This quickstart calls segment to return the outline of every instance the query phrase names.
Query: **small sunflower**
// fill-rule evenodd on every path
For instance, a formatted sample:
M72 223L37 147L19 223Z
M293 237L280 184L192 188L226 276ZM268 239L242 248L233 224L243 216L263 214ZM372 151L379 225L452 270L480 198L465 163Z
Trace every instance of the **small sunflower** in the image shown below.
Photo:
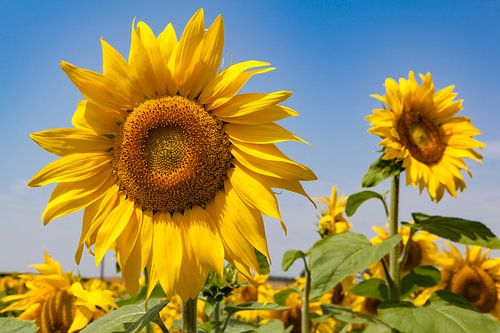
M423 82L420 86L411 70L408 79L401 78L398 83L390 77L385 81L386 95L371 95L384 103L384 109L374 109L372 114L366 117L372 127L369 132L382 138L380 145L384 147L383 160L401 159L406 172L406 185L419 186L420 192L426 187L432 200L440 201L446 189L455 198L458 190L463 191L466 186L461 170L465 170L471 177L471 172L464 162L465 157L480 162L483 157L473 149L485 147L485 144L471 137L482 133L472 125L469 118L455 115L462 109L462 100L454 100L457 95L453 90L455 86L449 86L436 93L430 72L420 76Z
M431 295L435 291L441 289L446 289L463 297L475 305L478 310L484 313L490 313L500 320L500 258L489 258L488 255L491 250L483 248L479 246L466 246L465 257L452 243L447 243L450 250L445 250L443 258L440 262L441 272L441 281L437 286L427 289L420 294L416 300L417 304L423 304Z
M241 275L238 278L242 284L241 286L233 290L232 294L224 300L227 302L239 304L251 302L268 303L274 303L274 291L271 285L267 281L269 276L257 274L255 276L248 278ZM245 322L254 323L258 323L263 319L268 317L269 311L261 310L253 310L251 311L241 311L236 314L237 318Z
M425 231L420 231L413 235L408 252L407 260L402 268L402 274L408 272L414 268L419 266L430 265L437 265L441 259L441 255L435 242L439 238ZM372 245L380 245L385 239L389 238L389 234L386 229L376 226L371 227L378 235L371 239ZM403 237L400 246L400 251L402 251L404 246L408 243L411 228L404 226L397 228L399 229L398 233ZM370 267L373 277L384 278L385 276L382 265L378 262Z
M204 24L204 13L201 8L189 21L179 40L171 23L157 37L146 23L133 24L129 56L127 61L113 48L101 38L103 53L103 73L97 73L62 61L61 67L85 98L79 105L73 117L73 128L46 130L30 135L42 148L61 157L45 167L29 181L29 186L41 186L51 183L58 183L42 216L45 224L58 217L84 209L81 238L75 258L79 262L84 244L94 251L96 263L100 262L108 249L115 248L125 285L130 294L135 294L139 286L138 280L145 266L150 274L150 289L159 282L168 297L177 294L184 300L195 298L205 282L209 268L221 275L225 258L247 276L259 270L255 249L269 258L262 214L282 220L273 188L282 188L307 196L300 181L317 179L310 169L293 161L280 151L275 144L284 141L304 141L274 122L298 113L280 104L292 94L288 91L237 94L252 76L273 70L269 63L251 60L233 64L220 71L224 32L222 16L218 16L207 30Z
M26 285L28 289L26 293L4 297L2 301L7 302L16 301L0 312L21 311L19 319L34 320L38 328L36 333L70 332L69 333L78 331L85 327L88 323L98 318L116 306L111 295L110 291L98 289L84 289L81 283L75 280L71 273L64 273L60 265L45 252L44 263L32 265L41 275L21 276L28 281Z
M332 235L344 232L350 229L351 225L344 216L343 214L346 203L347 197L343 194L338 198L337 190L336 186L332 186L331 194L330 197L326 197L316 198L316 200L321 202L327 205L328 210L323 213L318 225L318 232L322 238L328 235L332 234Z

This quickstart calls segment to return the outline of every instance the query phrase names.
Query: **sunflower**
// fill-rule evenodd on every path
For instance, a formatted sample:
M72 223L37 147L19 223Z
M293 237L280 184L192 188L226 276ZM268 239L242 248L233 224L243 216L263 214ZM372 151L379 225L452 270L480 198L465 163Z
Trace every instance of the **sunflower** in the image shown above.
M61 157L43 168L28 184L35 187L58 182L42 216L45 224L58 217L84 209L81 237L75 258L79 262L84 244L95 254L96 265L100 262L108 249L115 248L125 285L130 294L136 294L140 274L146 266L150 276L150 290L159 282L167 295L177 294L184 300L195 298L205 282L209 268L221 275L225 258L248 276L259 270L255 250L269 257L262 214L278 219L284 227L273 188L280 188L306 195L300 181L317 179L310 169L293 161L277 148L276 143L286 141L304 141L274 122L298 113L280 104L291 95L288 91L237 94L252 76L273 70L269 63L252 60L233 64L219 72L223 43L223 20L219 15L207 30L204 26L204 12L200 8L189 21L179 40L171 23L157 37L146 23L133 24L128 62L102 38L103 74L97 73L62 61L61 67L85 98L79 104L72 121L74 127L41 131L30 136L43 148Z
M372 127L369 132L381 137L380 145L384 147L383 159L387 160L394 159L402 160L406 173L406 184L418 185L421 193L426 188L432 200L441 201L445 189L455 198L458 190L463 191L466 186L461 170L465 170L471 177L471 172L464 162L465 157L480 162L483 157L473 149L484 147L485 144L472 138L472 136L482 133L472 125L469 118L455 115L462 109L462 100L453 100L458 95L453 92L454 86L449 86L436 93L430 72L425 75L419 74L423 84L419 85L413 72L409 71L409 79L400 78L399 84L390 77L385 81L386 96L371 95L383 103L384 109L374 109L372 114L366 117Z
M28 281L26 285L29 290L25 293L3 297L2 301L7 302L16 301L0 312L21 311L19 319L34 320L38 328L36 333L67 332L71 333L81 330L90 322L105 314L112 308L116 307L110 291L98 289L84 289L81 283L75 280L74 276L70 273L65 274L58 262L45 253L44 263L32 265L41 275L21 275Z
M328 210L323 213L318 225L318 232L322 238L328 235L341 233L350 230L351 225L344 216L343 213L346 203L347 197L343 194L338 198L336 186L332 186L331 194L330 197L326 197L316 198L316 200L321 202L327 205Z
M480 311L484 313L490 313L500 320L500 258L489 258L488 255L491 250L483 248L479 246L467 246L464 257L459 250L451 243L447 243L450 250L445 250L444 255L439 264L441 268L441 280L438 285L423 291L416 299L416 304L423 304L431 295L435 291L441 289L446 289L463 297L469 301Z
M406 273L418 266L431 265L437 265L441 259L441 255L435 242L439 238L425 231L420 231L413 235L410 244L406 261L402 268L402 274ZM385 239L389 238L389 234L386 229L376 226L371 227L378 235L371 239L372 245L380 245ZM400 246L400 250L402 253L403 248L408 242L410 234L410 227L403 226L398 228L398 233L403 237ZM373 277L382 278L386 278L380 261L370 267Z
M241 286L233 290L232 294L224 300L225 302L239 304L251 302L268 303L274 303L274 294L275 292L272 287L267 281L269 276L258 274L250 278L247 278L241 275L237 276L242 284ZM264 318L268 317L269 311L261 310L252 310L250 311L241 311L236 314L236 317L245 322L252 323L259 323Z

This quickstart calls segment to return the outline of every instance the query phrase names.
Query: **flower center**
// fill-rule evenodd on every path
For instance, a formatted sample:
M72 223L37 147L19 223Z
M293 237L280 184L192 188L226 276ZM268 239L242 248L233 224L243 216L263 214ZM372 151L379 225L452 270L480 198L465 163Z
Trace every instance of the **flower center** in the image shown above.
M409 271L418 266L421 264L423 258L422 254L422 250L420 246L417 242L413 241L411 241L406 261L403 267L403 271L405 272Z
M441 159L444 153L446 146L444 139L444 134L441 128L431 120L426 118L417 112L412 112L408 106L405 106L403 114L397 122L396 129L399 135L401 142L409 151L412 156L419 161L427 165L432 165L438 163Z
M75 309L74 304L75 298L65 290L55 290L48 298L45 302L42 307L39 323L40 331L43 332L49 332L60 333L67 332L71 326L75 315Z
M120 188L126 195L144 208L164 212L181 212L196 205L205 206L223 186L224 180L231 165L230 144L222 128L223 124L212 116L201 106L195 102L179 96L169 96L146 101L134 109L127 118L115 142L113 164L114 172L118 178Z
M494 308L497 301L497 294L494 280L492 278L489 274L480 268L468 266L464 266L459 271L454 274L449 283L448 288L453 292L466 298L478 308L483 313L489 312Z

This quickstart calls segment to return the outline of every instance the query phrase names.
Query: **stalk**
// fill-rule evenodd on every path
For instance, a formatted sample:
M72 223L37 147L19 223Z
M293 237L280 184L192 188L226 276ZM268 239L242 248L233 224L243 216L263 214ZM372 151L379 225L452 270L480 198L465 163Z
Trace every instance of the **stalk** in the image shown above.
M220 302L218 302L215 304L214 311L214 321L217 323L221 322L220 321ZM215 333L221 333L221 326L219 325L218 324L215 328Z
M398 234L398 220L399 198L399 174L393 177L391 185L391 192L390 207L389 218L390 236ZM395 246L390 253L390 274L394 283L390 289L390 298L393 300L399 300L400 298L399 290L400 280L400 270L401 268L399 259L400 253L400 246Z
M301 314L301 333L310 333L309 305L309 299L311 287L311 273L308 266L305 258L303 258L305 266L305 285L303 293L302 305Z
M183 329L182 333L196 333L197 331L197 299L189 299L189 300L183 303L182 313Z

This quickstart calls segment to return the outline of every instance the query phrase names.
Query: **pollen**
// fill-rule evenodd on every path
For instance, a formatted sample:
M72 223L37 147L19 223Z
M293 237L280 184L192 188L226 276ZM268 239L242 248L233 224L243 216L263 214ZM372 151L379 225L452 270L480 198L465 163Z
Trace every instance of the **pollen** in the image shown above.
M231 164L230 144L223 129L223 123L217 120L196 102L179 96L168 96L146 101L134 109L126 119L116 139L114 149L113 168L121 190L143 208L161 212L182 212L196 205L204 206L215 197L217 191L222 190L224 182Z

